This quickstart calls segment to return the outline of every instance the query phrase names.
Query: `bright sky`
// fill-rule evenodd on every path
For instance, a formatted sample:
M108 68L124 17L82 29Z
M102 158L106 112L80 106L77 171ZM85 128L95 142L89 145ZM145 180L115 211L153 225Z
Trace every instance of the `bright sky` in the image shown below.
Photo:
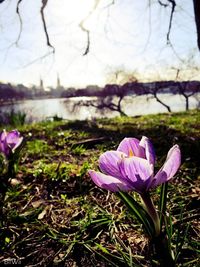
M104 85L109 73L120 68L129 71L136 71L142 80L149 79L175 79L175 72L169 69L179 66L186 68L188 64L184 65L193 54L197 65L200 63L199 53L196 43L196 28L194 22L193 8L192 1L184 0L177 0L177 5L170 36L173 49L166 45L166 36L168 29L171 7L165 8L160 6L157 0L115 0L111 6L112 0L100 0L96 10L85 20L84 25L90 32L90 51L86 56L82 56L87 46L87 38L86 33L82 31L79 25L82 20L88 16L93 8L95 0L49 0L45 12L47 26L50 40L55 49L55 54L44 57L52 50L47 45L40 15L41 0L22 0L20 7L20 12L23 23L21 37L16 45L16 41L19 37L20 27L19 18L16 13L17 0L5 0L0 6L0 70L2 82L22 83L26 85L39 84L40 76L43 80L45 86L55 86L58 72L62 85L79 87L91 84ZM194 74L194 79L200 78ZM168 1L162 0L163 4Z

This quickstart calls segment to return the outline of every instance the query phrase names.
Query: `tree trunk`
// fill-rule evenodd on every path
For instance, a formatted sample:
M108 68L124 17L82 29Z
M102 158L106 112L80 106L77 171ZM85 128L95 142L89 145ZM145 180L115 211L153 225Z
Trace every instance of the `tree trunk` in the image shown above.
M156 93L154 93L154 96L157 101L158 102L164 106L168 111L169 112L171 112L171 110L170 106L169 106L163 102L159 99Z
M124 113L126 112L123 112L121 106L121 102L123 99L123 98L121 95L118 101L117 108L118 113L119 112L121 116L128 116Z
M186 111L190 110L189 109L189 97L187 96L185 96L186 106Z

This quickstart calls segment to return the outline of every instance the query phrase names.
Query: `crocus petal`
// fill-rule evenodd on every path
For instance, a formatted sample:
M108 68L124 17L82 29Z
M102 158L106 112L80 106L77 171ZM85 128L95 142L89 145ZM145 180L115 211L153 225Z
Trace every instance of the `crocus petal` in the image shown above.
M134 156L138 157L145 158L145 153L144 148L139 145L140 141L138 139L134 138L124 138L120 143L117 149L117 151L120 151L124 153L129 157Z
M7 143L10 147L12 149L20 142L21 142L20 134L17 130L13 130L11 131L7 134L6 141Z
M132 158L127 158L123 159L119 165L121 173L124 179L125 179L130 182L133 188L140 193L141 193L147 190L148 186L152 179L153 173L153 169L152 167L147 160L137 157L130 157Z
M11 153L14 153L16 148L19 147L23 140L23 137L20 137L20 133L16 130L13 130L7 133L6 130L3 130L0 135L0 152L1 152L7 157L9 157Z
M120 178L121 176L121 174L119 168L119 163L122 159L123 158L127 156L123 153L118 151L107 151L100 156L99 161L99 166L101 171L105 174L116 177Z
M4 141L7 135L7 133L5 129L0 133L0 141Z
M147 137L143 136L139 144L140 146L144 148L145 152L146 158L147 159L149 163L154 165L155 163L155 153L154 148L151 142Z
M151 176L152 176L153 172L152 168L148 161L142 158L136 157L132 157L130 158L126 158L121 161L119 165L121 171L123 176L127 177L132 181L134 182L137 181L137 177L140 176L141 179L145 181L146 180Z
M7 152L7 145L6 140L7 134L6 130L3 130L0 135L0 152L4 153L5 155Z
M14 153L16 149L20 146L23 140L23 137L20 137L18 141L18 143L16 143L16 144L13 148L12 150L13 152Z
M181 164L181 153L178 145L174 145L169 151L167 157L167 158L164 164L155 176L154 179L153 183L151 187L153 187L161 184L170 180L175 175Z
M89 175L90 173L91 178L96 185L102 188L113 192L122 191L127 191L131 189L131 186L127 183L124 180L124 182L119 179L112 176L106 175L99 172L93 171L94 170L89 170Z

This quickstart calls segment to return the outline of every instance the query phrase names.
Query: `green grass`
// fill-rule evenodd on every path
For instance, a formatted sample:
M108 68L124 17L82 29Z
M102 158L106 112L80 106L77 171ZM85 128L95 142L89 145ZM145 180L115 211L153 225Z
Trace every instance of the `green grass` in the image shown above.
M148 240L137 221L130 217L127 211L116 195L98 188L92 183L88 174L89 169L98 169L98 159L100 154L108 150L116 149L120 141L126 136L140 138L144 135L151 139L155 147L157 157L156 170L165 162L166 154L173 144L179 144L182 152L182 165L177 175L169 185L167 211L169 215L168 228L172 248L177 258L177 266L198 266L200 228L198 222L198 216L200 184L200 111L194 110L189 112L143 116L134 118L126 117L119 117L112 119L101 119L94 121L63 121L45 122L19 126L18 129L26 139L26 144L22 151L20 162L19 171L16 177L18 184L9 186L4 200L0 234L0 264L5 259L19 257L25 266L37 264L43 266L127 266L157 266L156 260L152 261L152 252L149 248ZM104 141L99 142L88 145L76 144L81 141L104 136ZM154 201L158 206L160 188L156 188L152 193ZM133 193L137 199L139 201L138 195ZM13 128L8 126L7 130Z

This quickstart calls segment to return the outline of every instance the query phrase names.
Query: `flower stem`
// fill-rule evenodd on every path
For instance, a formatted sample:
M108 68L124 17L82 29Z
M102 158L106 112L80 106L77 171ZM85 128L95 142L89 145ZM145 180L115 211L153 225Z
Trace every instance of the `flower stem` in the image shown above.
M160 220L157 212L152 201L148 192L145 193L141 195L142 200L145 208L148 213L151 217L154 223L155 229L155 236L152 240L153 245L158 258L162 267L174 267L175 265L174 259L172 257L170 248L169 248L167 236L162 233L161 231L160 224Z
M17 171L18 163L14 158L11 158L8 162L8 168L7 175L8 179L11 178L15 177Z
M159 236L160 234L160 222L158 214L156 210L152 201L148 192L141 194L142 202L143 200L144 207L148 213L151 217L154 223L155 228L156 236Z
M161 234L153 239L152 242L156 255L160 262L160 266L163 267L175 267L175 262L172 256L170 248L169 248L167 236L165 234L161 233Z

